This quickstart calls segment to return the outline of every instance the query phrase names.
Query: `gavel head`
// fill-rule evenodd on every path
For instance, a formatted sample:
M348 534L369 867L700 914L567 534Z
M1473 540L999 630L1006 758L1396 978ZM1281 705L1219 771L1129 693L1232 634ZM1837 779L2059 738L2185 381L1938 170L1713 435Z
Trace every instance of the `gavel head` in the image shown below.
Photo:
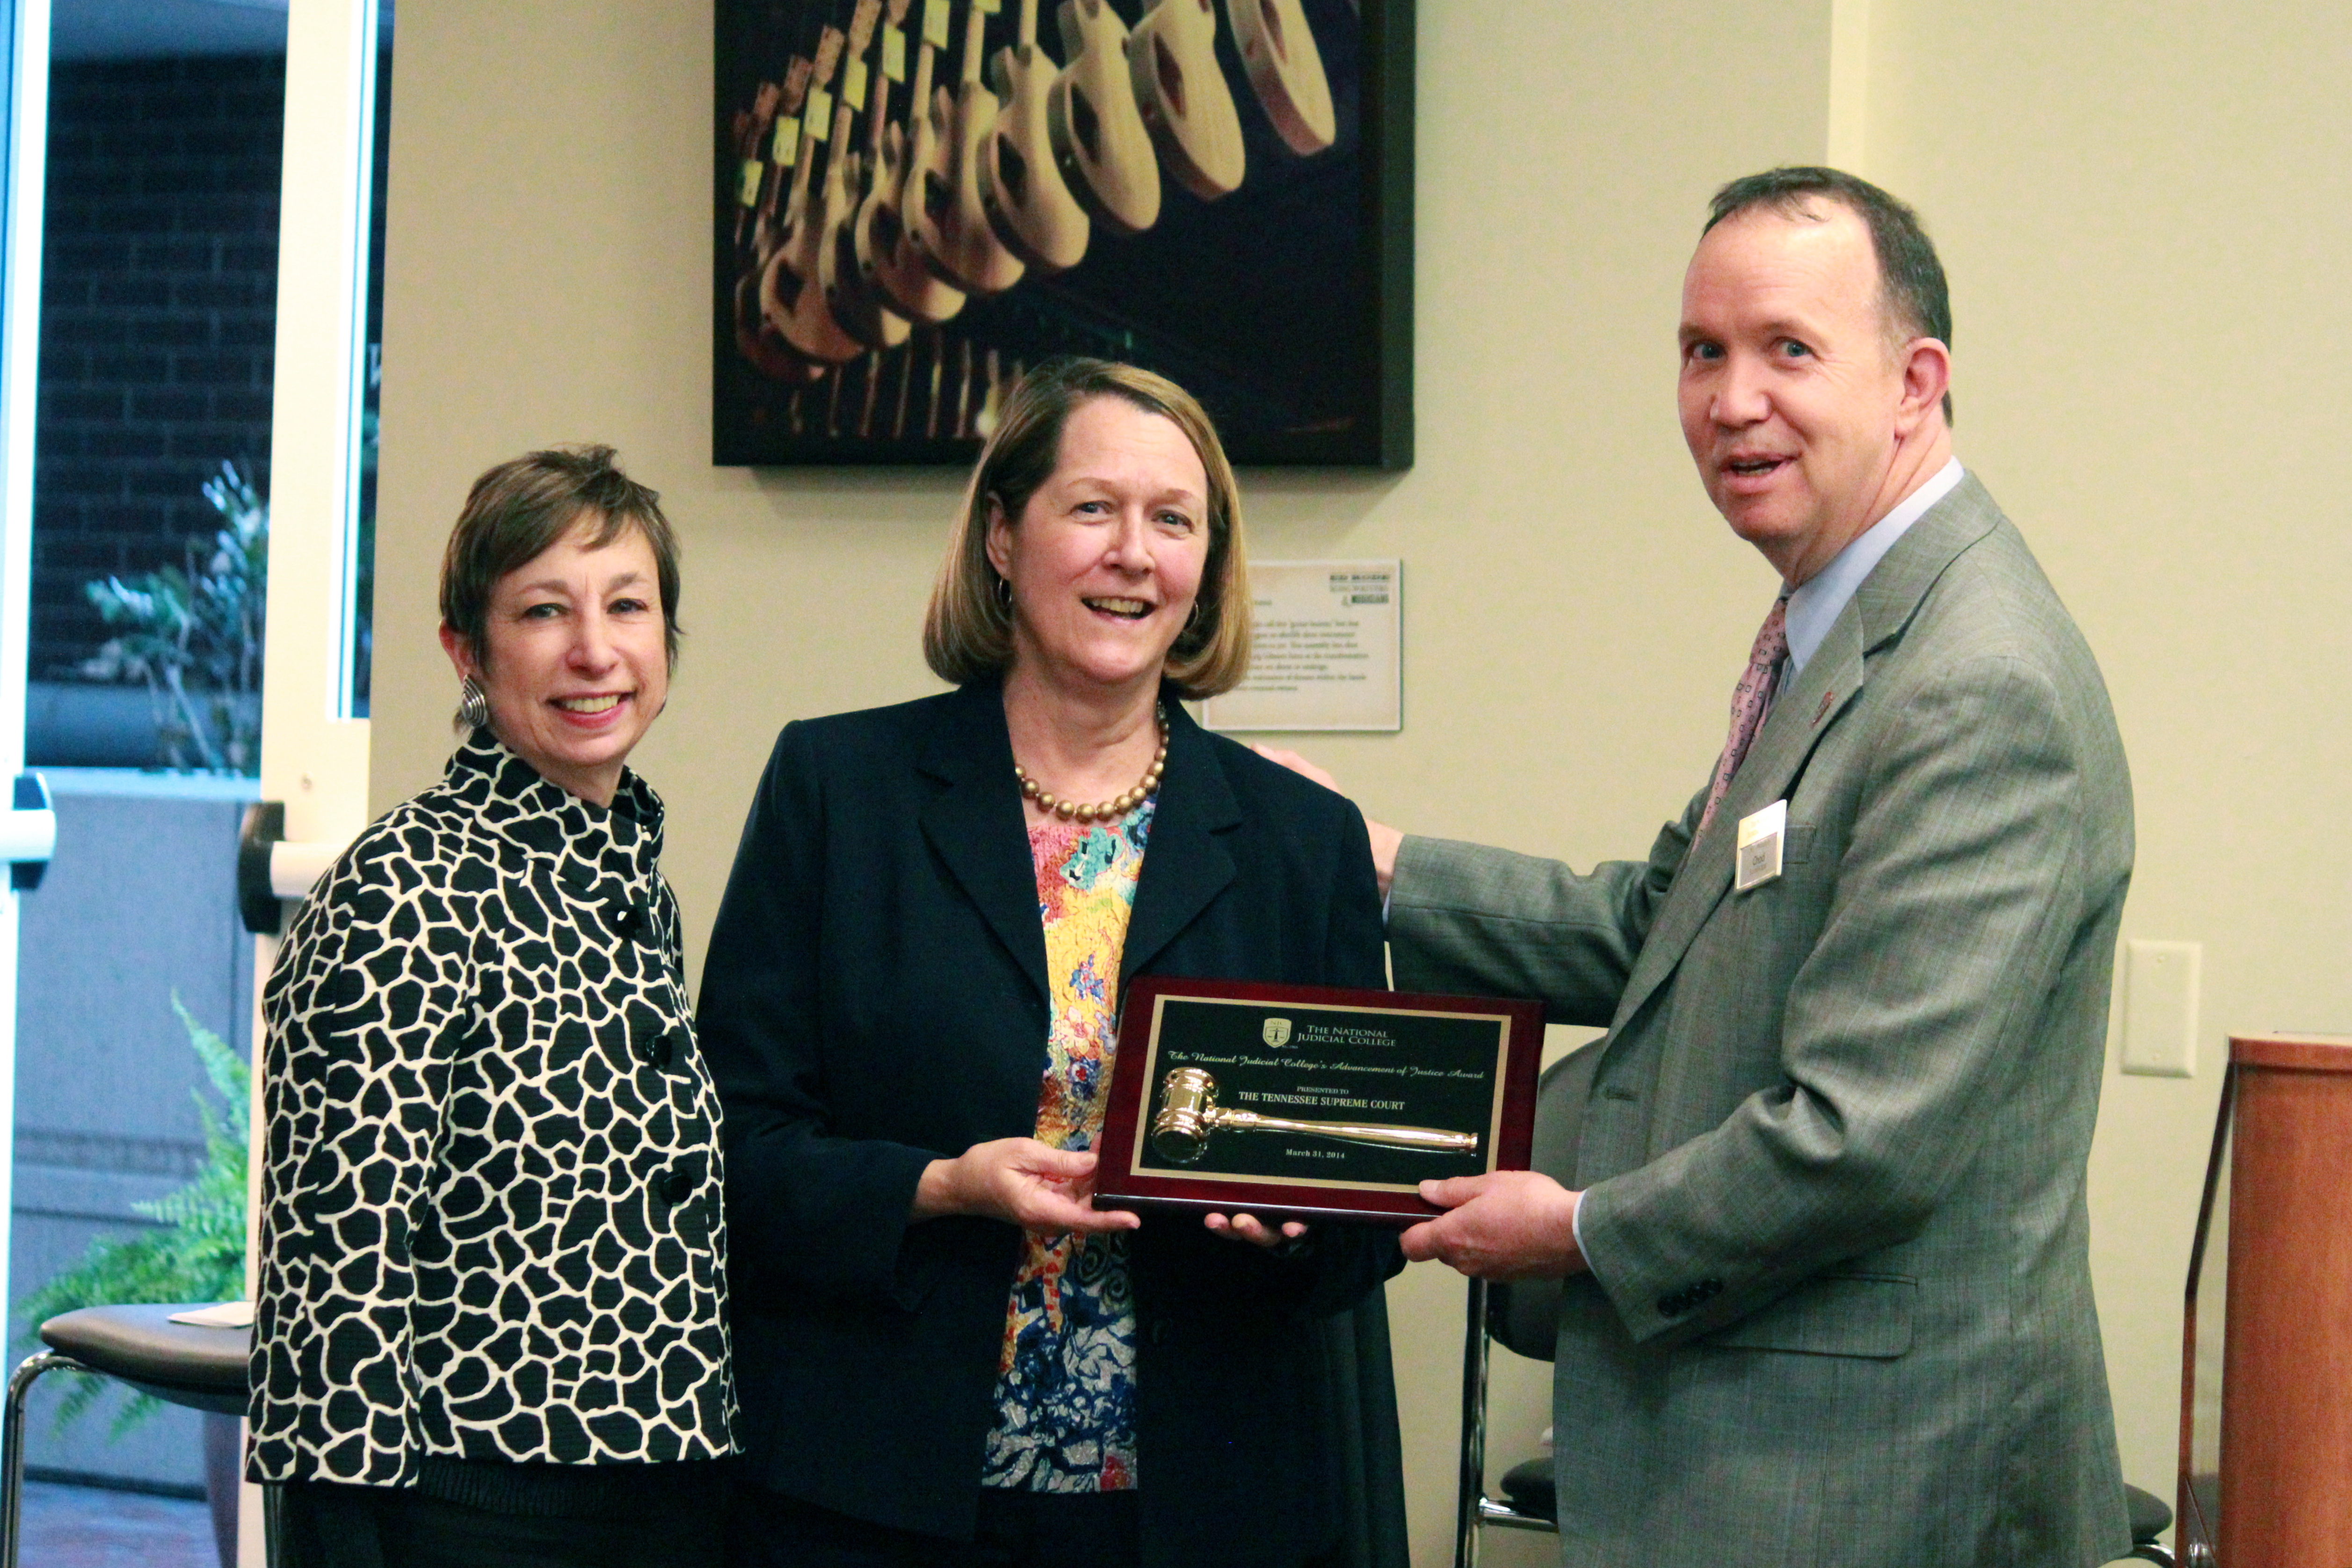
M1189 1163L1198 1160L1206 1149L1210 1129L1208 1114L1214 1107L1215 1081L1207 1071L1194 1067L1172 1069L1164 1079L1161 1108L1152 1121L1150 1142L1155 1152L1171 1163Z

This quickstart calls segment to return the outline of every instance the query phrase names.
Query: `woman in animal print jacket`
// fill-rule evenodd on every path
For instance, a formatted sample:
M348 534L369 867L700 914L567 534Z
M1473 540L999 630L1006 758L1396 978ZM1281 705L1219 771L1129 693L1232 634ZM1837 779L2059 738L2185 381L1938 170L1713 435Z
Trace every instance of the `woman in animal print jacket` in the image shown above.
M464 740L442 780L366 830L314 890L295 921L268 985L261 1276L253 1346L250 1478L286 1484L292 1528L335 1568L488 1563L707 1563L718 1550L718 1464L735 1447L725 1307L718 1106L690 1026L676 902L658 871L663 807L624 760L662 707L676 645L677 547L656 500L598 447L533 453L483 475L451 537L441 580L442 638L462 679Z

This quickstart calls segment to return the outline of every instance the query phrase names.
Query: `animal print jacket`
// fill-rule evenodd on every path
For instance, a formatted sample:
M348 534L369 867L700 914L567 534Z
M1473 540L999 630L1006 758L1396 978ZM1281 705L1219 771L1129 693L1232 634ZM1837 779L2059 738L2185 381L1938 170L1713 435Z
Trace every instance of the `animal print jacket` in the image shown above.
M676 900L657 872L663 808L648 786L626 773L609 812L569 795L479 730L451 759L445 779L368 828L314 890L296 919L267 985L260 1279L251 1360L251 1478L411 1486L421 1458L591 1465L709 1458L732 1452L735 1410L726 1333L718 1104L692 1030Z

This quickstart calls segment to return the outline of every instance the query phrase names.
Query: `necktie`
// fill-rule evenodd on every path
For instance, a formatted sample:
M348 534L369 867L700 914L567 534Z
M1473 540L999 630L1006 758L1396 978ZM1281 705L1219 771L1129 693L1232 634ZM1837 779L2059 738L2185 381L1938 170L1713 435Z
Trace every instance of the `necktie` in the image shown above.
M1771 707L1777 668L1788 650L1786 632L1786 596L1777 598L1755 639L1748 667L1734 693L1729 733L1716 769L1699 826L1701 835L1712 820Z

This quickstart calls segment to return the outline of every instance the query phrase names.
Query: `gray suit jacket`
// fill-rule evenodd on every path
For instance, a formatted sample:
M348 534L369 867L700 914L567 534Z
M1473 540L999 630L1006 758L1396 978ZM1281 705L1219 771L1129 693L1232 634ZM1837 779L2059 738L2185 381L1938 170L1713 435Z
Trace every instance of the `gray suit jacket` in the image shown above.
M1580 1567L1741 1564L1927 1568L2102 1563L2128 1549L2120 1475L2087 1260L2084 1176L2100 1087L2113 952L2133 855L2129 778L2095 658L2019 535L1972 476L1916 523L1874 570L1769 718L1713 826L1693 843L1705 792L1660 833L1647 861L1607 864L1582 877L1556 863L1445 841L1408 839L1394 880L1390 931L1399 987L1541 996L1555 1022L1608 1025L1573 1161L1549 1173L1586 1193L1580 1227L1592 1270L1565 1288L1555 1383L1559 1493L1566 1559ZM1737 821L1780 798L1790 803L1783 876L1743 893L1732 889Z

